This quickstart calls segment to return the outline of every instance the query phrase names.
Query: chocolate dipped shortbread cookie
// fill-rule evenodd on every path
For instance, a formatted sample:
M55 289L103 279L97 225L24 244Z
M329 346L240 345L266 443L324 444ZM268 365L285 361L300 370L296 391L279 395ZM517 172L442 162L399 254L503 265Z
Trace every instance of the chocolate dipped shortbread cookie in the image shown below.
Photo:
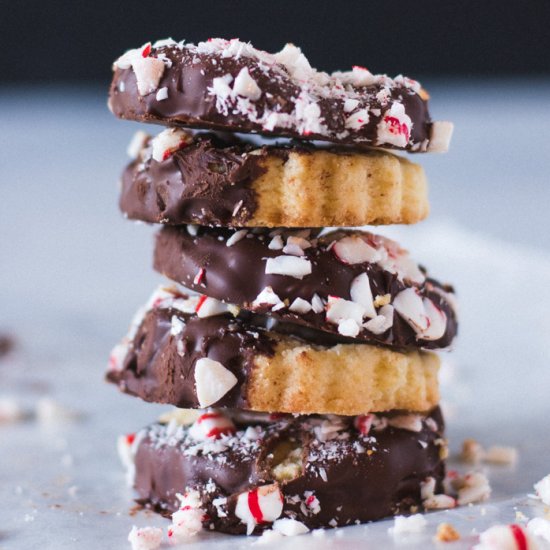
M423 169L401 157L381 151L362 151L346 148L328 147L322 148L295 142L284 145L258 145L229 135L191 134L181 129L169 128L153 138L142 132L137 133L129 148L133 160L122 174L120 208L129 218L153 223L215 225L238 227L271 227L276 226L299 227L346 226L373 224L414 223L426 218L429 210L426 179Z
M157 237L154 264L156 270L186 287L252 312L267 314L276 321L287 322L354 342L381 344L399 349L416 348L436 349L449 347L457 331L457 321L452 288L427 277L426 272L411 259L408 253L393 241L364 231L342 230L321 234L314 230L293 231L278 229L233 230L192 226L162 228Z
M261 318L240 319L237 308L203 296L188 297L173 289L159 288L135 318L128 335L112 353L107 379L118 386L121 391L148 401L171 404L182 408L228 407L267 412L284 412L297 414L324 413L349 415L395 409L427 411L437 404L439 397L437 375L440 361L434 353L415 351L402 353L366 344L318 345L302 337L278 333L276 325L271 331L263 327ZM295 334L301 335L300 327L296 327Z
M121 439L122 456L135 475L134 484L141 503L152 507L166 515L173 514L174 529L184 530L197 522L206 528L233 534L258 534L282 521L300 522L302 530L359 524L397 514L415 512L422 509L423 500L442 490L446 449L443 420L439 408L425 415L400 413L362 415L357 417L291 416L279 415L277 419L263 415L248 415L235 411L208 411L196 416L192 424L181 425L177 412L168 423L151 425L128 439ZM184 422L190 421L188 415L184 415Z
M452 124L445 122L432 122L428 110L428 95L416 81L401 75L393 79L385 75L374 75L365 68L356 65L351 71L329 74L313 69L299 48L289 43L276 55L264 52L238 40L213 39L193 45L168 39L128 51L113 63L114 75L110 90L109 107L120 118L145 122L292 138L415 151L446 151L452 132Z

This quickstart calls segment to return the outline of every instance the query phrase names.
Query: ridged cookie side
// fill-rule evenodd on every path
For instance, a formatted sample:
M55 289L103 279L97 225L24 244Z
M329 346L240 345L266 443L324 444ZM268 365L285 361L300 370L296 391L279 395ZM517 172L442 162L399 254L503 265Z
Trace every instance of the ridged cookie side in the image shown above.
M257 197L257 208L246 226L281 226L294 227L351 226L400 223L411 224L423 220L429 214L428 187L423 167L392 154L373 152L366 154L357 153L345 154L319 150L312 153L291 151L286 159L270 155L261 160L265 172L251 183Z
M342 344L327 348L304 344L294 339L285 338L279 341L274 356L257 355L247 385L247 401L251 410L283 412L305 414L321 413L344 415L353 415L397 409L413 411L427 411L439 402L439 389L437 377L440 363L438 356L432 353L415 351L404 353L374 346L358 344Z

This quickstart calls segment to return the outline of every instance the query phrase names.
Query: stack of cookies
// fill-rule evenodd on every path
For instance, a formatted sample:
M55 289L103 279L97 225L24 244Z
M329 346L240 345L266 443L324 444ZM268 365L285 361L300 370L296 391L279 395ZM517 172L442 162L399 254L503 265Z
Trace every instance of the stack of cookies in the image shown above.
M175 410L150 426L120 440L120 448L140 502L174 518L169 534L176 540L204 528L230 533L257 533L273 528L286 534L366 522L399 513L452 505L454 500L442 494L446 451L437 380L439 357L432 351L450 346L458 328L452 288L433 279L397 243L367 231L343 228L371 224L416 223L428 215L427 183L422 168L389 150L413 152L445 151L453 125L430 120L427 94L416 81L400 76L392 79L357 66L350 71L329 74L313 69L300 49L290 44L274 55L237 40L210 39L197 45L164 40L129 51L116 61L108 106L118 118L166 126L154 137L138 131L128 150L132 160L123 173L120 206L127 218L163 225L156 237L154 268L173 282L156 290L136 316L125 339L112 352L107 378L122 391L147 401L175 405Z

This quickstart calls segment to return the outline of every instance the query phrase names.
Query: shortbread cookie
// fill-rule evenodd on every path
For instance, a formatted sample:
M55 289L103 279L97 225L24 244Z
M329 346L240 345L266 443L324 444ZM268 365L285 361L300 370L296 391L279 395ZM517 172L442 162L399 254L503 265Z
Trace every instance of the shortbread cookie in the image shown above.
M136 317L128 335L112 353L107 379L118 385L120 390L148 401L166 403L185 408L202 408L215 405L267 412L353 414L399 409L426 411L437 404L439 397L437 377L439 359L434 353L414 351L404 353L366 344L340 344L333 346L316 345L254 325L233 316L225 305L204 296L185 297L175 290L162 288L153 294L147 305ZM234 312L239 308L228 308Z
M201 520L204 528L234 534L259 534L265 530L330 528L367 522L396 514L420 511L428 485L431 493L442 491L446 450L443 420L438 407L427 416L413 414L365 415L357 417L285 416L276 421L258 417L244 418L239 412L210 410L201 415L190 425L179 425L176 419L167 424L154 424L131 437L133 443L125 454L125 461L135 474L134 484L139 502L167 515L173 514L173 533L184 532Z
M128 151L136 157L123 173L120 207L129 218L153 223L215 225L239 227L268 227L281 226L294 227L355 226L373 224L414 223L426 218L429 210L426 179L422 168L400 157L381 151L355 151L333 147L325 149L294 144L285 146L255 146L245 141L206 134L193 135L181 129L169 128L152 139L142 132L138 132Z
M197 45L164 40L129 51L115 61L109 103L110 110L120 118L146 122L277 136L415 151L446 151L452 132L452 125L446 122L432 123L428 110L428 95L417 82L401 75L393 79L385 75L373 75L364 67L355 66L352 71L329 74L312 69L299 48L288 43L280 53L268 54L238 40L212 39Z
M214 298L256 312L267 313L273 318L348 338L352 341L382 344L398 348L442 348L450 345L457 331L457 321L453 303L452 289L428 278L425 273L396 242L363 231L339 230L317 237L318 232L308 230L292 231L259 229L234 231L223 228L184 227L164 227L157 236L155 255L155 269L178 283Z

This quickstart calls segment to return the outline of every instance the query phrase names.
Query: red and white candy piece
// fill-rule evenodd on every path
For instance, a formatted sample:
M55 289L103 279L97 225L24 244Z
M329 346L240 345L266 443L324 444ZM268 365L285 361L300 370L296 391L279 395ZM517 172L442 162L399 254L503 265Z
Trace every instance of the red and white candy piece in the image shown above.
M210 406L217 402L225 395L236 385L238 381L234 374L219 362L208 358L199 358L195 365L195 383L197 398L200 408L205 408Z
M391 417L388 417L387 421L389 426L414 432L420 432L422 429L422 423L423 417L418 414L407 414L403 415L399 415Z
M345 264L356 264L368 262L371 263L377 262L382 258L378 250L367 243L365 239L358 235L351 235L343 238L337 241L332 248L338 259Z
M231 419L220 412L212 410L200 415L190 428L188 433L196 440L218 439L224 436L236 434L236 428Z
M235 513L240 520L247 525L247 534L251 534L257 524L272 522L279 518L283 510L283 496L277 483L258 487L250 491L242 493L238 496Z
M393 306L399 315L413 328L417 335L418 339L431 340L436 340L440 338L445 334L447 319L445 314L432 301L427 298L422 298L419 294L417 288L406 288L399 293L393 300Z
M534 550L540 547L533 539L524 527L516 524L509 525L496 525L491 527L482 533L479 538L479 543L472 550Z
M360 415L354 418L354 424L355 428L359 431L361 435L366 436L368 435L371 429L373 423L374 417L372 414Z
M427 477L421 484L421 496L423 507L427 510L437 510L454 508L456 505L456 500L451 496L444 494L435 494L436 482L435 478L431 477Z
M115 61L114 68L125 69L132 68L136 77L138 91L141 96L147 95L153 92L157 89L165 68L165 62L161 59L150 56L151 52L151 44L149 42L140 48L129 50Z
M168 128L160 133L151 140L152 152L152 157L156 162L161 162L169 158L176 151L190 144L193 140L193 136L187 132L179 128Z
M313 491L305 491L304 493L305 501L305 505L308 510L313 514L317 514L321 511L321 507L320 502L316 495L315 495Z
M126 481L128 486L133 487L135 475L135 456L140 442L143 436L142 432L137 433L139 434L133 433L118 436L117 441L117 450L119 458L126 471Z
M452 480L452 485L458 493L457 501L460 506L464 505L476 503L484 501L490 497L491 489L488 478L482 472L469 472L464 476Z
M368 110L364 109L360 109L346 118L345 124L345 128L353 130L359 130L369 122L369 114Z
M263 306L272 306L272 309L276 308L279 309L284 306L284 303L279 297L273 290L271 286L266 286L255 299L252 304L253 308L257 308Z
M377 145L390 144L399 147L405 147L409 143L410 133L412 126L412 122L409 116L405 113L405 109L403 105L399 103L393 103L390 109L384 115L377 127Z
M176 512L172 514L172 523L167 532L169 540L171 544L180 544L199 533L202 529L202 523L207 518L201 507L202 502L198 491L189 491L183 495L177 495L180 500L180 507Z
M199 318L204 318L218 315L223 314L229 311L228 305L214 298L201 295L194 310Z
M163 534L162 529L154 527L148 527L138 528L137 526L133 526L128 536L128 540L131 544L132 550L157 550L161 546Z

